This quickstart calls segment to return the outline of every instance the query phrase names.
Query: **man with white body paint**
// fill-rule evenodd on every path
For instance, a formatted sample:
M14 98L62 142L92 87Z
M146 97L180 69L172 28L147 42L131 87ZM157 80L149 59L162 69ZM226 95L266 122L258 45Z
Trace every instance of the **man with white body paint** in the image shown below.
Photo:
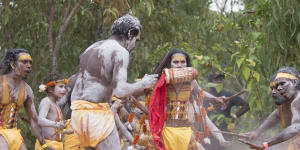
M127 82L127 69L129 62L129 53L135 46L136 41L140 40L141 29L141 25L138 19L129 15L125 15L114 21L111 29L112 35L109 39L97 42L88 47L80 57L80 61L79 72L77 73L77 77L71 96L71 107L72 111L71 120L72 127L81 144L85 147L85 149L117 150L121 149L120 146L119 136L115 126L114 115L108 103L113 95L120 98L122 97L126 97L134 93L154 86L157 80L157 75L145 75L141 81L131 84Z
M265 142L260 145L256 145L241 139L241 141L249 145L251 149L262 150L277 144L281 143L290 139L287 150L300 150L300 76L298 72L295 68L287 67L281 67L273 76L270 81L270 87L272 91L272 96L276 105L278 105L278 109L274 110L260 126L256 130L243 134L249 137L249 139L255 139L260 136L260 134L266 131L271 128L278 123L281 123L285 129L278 134L275 138L268 142Z

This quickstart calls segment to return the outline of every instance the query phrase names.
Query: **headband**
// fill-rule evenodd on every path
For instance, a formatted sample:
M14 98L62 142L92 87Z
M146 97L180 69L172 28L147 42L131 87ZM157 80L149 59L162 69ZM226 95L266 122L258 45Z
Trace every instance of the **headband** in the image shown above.
M295 79L297 79L297 80L299 79L295 76L291 74L287 73L278 73L275 78L274 80L278 79L279 78ZM273 81L270 82L270 87L275 86L275 82Z
M48 88L54 86L59 83L64 83L66 86L68 83L68 81L65 77L64 79L55 81L51 81L45 84L41 84L39 87L39 92L43 92Z
M186 57L181 55L177 55L179 56L172 56L172 59L186 59Z
M17 60L21 60L20 61L24 60L28 60L32 61L32 59L30 55L28 54L22 54L24 55L20 55Z
M279 78L283 78L292 79L299 79L297 77L291 74L287 73L278 73L276 76L275 80Z

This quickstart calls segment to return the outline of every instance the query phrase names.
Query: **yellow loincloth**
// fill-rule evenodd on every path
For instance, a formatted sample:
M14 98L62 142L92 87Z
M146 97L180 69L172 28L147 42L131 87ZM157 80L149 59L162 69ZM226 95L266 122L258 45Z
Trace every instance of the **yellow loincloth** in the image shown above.
M193 132L191 128L192 127L169 127L165 126L162 133L164 144L166 149L169 150L188 150L189 145L191 137Z
M63 150L63 143L61 142L49 140L45 139L45 141L49 148L52 148L56 150ZM40 144L38 140L36 140L35 149L36 150L43 150L43 149Z
M19 150L22 144L23 140L23 139L20 133L20 130L16 129L17 128L8 129L1 127L0 128L0 135L2 135L5 139L9 146L9 149L12 150Z
M81 144L80 146L80 142L79 139L75 137L74 133L70 134L65 134L64 146L64 150L84 150L84 148ZM66 126L66 130L71 130L72 128L71 129L70 122L72 120L68 119L70 120L67 120Z
M74 131L75 136L79 139L80 143L85 147L93 147L95 148L99 142L100 142L108 136L113 130L115 126L115 123L113 114L108 103L93 103L86 101L81 100L77 100L77 101L72 102L71 107L72 111L71 120L72 127Z

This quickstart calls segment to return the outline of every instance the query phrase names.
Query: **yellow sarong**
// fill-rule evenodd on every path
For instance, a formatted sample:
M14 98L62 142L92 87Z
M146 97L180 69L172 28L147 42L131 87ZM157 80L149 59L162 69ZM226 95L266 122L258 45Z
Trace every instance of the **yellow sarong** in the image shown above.
M80 142L79 139L75 137L74 133L70 134L65 134L64 146L64 150L84 150L84 148L81 144L80 146ZM66 124L66 130L70 130L72 129L70 123L71 120L69 119Z
M63 143L61 142L49 140L45 139L45 141L48 147L51 148L55 149L56 150L63 150ZM36 140L35 149L36 150L43 150L43 149L40 144L38 140Z
M20 133L20 130L16 129L17 128L8 129L1 127L0 128L0 135L2 135L5 139L9 146L9 149L12 150L19 150L22 144L23 140L23 139Z
M77 100L77 101L72 102L71 107L72 111L71 120L72 127L74 131L75 136L79 139L80 143L85 147L93 147L95 148L99 142L100 142L108 136L113 130L115 126L115 123L113 114L108 103L93 103L86 101L81 100Z
M167 150L188 150L189 145L191 137L193 132L191 128L192 127L169 127L165 126L162 133L164 144Z

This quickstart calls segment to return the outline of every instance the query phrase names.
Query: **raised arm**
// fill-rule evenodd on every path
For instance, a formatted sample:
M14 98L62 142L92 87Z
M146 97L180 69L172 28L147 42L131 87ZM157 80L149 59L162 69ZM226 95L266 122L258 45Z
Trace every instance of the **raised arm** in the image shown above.
M120 98L129 96L142 89L144 89L149 88L154 86L157 80L157 78L156 80L157 75L145 75L142 80L135 83L131 84L127 82L127 69L129 61L129 55L128 51L122 50L121 50L117 52L115 56L114 61L113 77L113 81L115 85L115 87L113 91L113 95Z

